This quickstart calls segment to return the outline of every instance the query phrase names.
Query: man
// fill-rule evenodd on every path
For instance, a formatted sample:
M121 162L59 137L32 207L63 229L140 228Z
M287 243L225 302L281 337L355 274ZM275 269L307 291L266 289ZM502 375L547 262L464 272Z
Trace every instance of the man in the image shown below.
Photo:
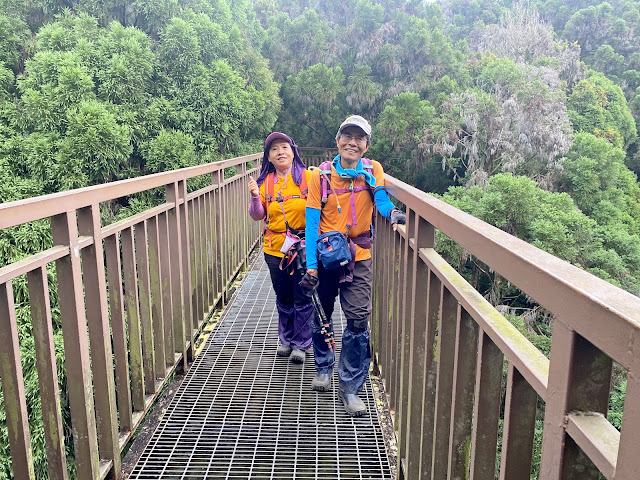
M351 115L341 125L336 136L338 155L332 160L329 171L327 163L313 171L309 184L306 211L306 252L307 272L299 284L311 294L317 288L320 301L330 323L336 297L339 292L342 309L348 322L342 337L342 347L338 366L339 396L348 414L355 417L363 416L367 410L365 404L357 395L364 384L369 370L371 355L369 343L368 318L371 312L372 271L371 246L371 225L374 202L379 212L394 223L405 224L405 215L392 204L384 188L384 170L379 162L363 158L370 145L371 137L371 126L362 116ZM348 238L351 251L351 264L331 271L317 259L317 242L319 235L337 230ZM312 330L315 364L317 373L312 383L312 389L319 391L329 391L331 387L331 376L335 360L333 351L323 337L320 326L314 321Z

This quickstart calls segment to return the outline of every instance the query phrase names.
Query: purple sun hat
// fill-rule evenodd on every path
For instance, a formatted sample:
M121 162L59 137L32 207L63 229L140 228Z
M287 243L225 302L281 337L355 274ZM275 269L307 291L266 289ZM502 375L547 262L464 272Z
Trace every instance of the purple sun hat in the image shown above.
M286 141L291 145L294 155L291 171L291 174L295 184L300 185L302 178L303 170L306 168L299 154L298 148L293 139L284 133L278 132L272 132L265 140L264 145L264 149L261 172L257 180L258 187L262 184L268 174L275 171L275 167L268 159L268 152L272 142L277 139L282 139Z

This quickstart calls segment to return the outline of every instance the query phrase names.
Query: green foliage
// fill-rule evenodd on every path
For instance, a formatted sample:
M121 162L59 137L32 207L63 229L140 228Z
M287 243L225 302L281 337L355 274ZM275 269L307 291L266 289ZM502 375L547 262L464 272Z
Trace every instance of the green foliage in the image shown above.
M162 42L158 52L160 61L166 74L180 85L186 83L198 63L194 60L198 58L200 49L198 40L195 30L187 22L180 18L174 18L171 22L161 34L161 38Z
M550 82L545 68L517 64L511 60L488 55L483 57L475 69L476 87L460 92L454 92L440 105L440 113L422 144L425 151L438 155L453 174L455 179L468 185L485 185L491 175L501 172L509 172L531 177L547 188L553 188L561 167L562 155L568 151L571 145L571 128L564 103L564 94L558 87L557 72L552 73L556 81Z
M91 184L108 182L116 178L119 170L124 166L132 151L130 140L130 128L125 125L119 125L115 117L103 103L95 101L81 103L77 109L68 110L67 121L68 126L65 138L59 144L59 155L57 165L59 172L58 179L61 189L75 188ZM68 184L69 172L81 172L86 181L74 180L72 184Z
M150 83L156 67L152 50L150 39L140 31L130 27L126 29L116 22L111 22L108 31L100 40L96 54L101 64L96 73L98 91L98 95L101 100L117 104L137 104L145 101L149 93Z
M613 388L613 392L609 401L609 408L607 418L611 424L619 430L621 429L625 398L626 398L627 380L625 379L618 384L614 383Z
M29 35L29 31L25 21L19 16L8 12L3 8L0 12L0 65L6 68L15 68L19 67L20 56L20 49Z
M631 114L624 95L621 89L601 73L591 71L589 76L577 84L567 99L568 112L576 131L591 133L595 135L609 140L614 146L626 148L635 141L637 134L635 121Z
M636 268L639 260L638 237L617 228L605 229L576 208L574 201L565 193L553 193L541 189L531 180L525 177L515 177L509 174L499 174L490 177L485 189L475 186L470 188L456 187L451 189L443 196L443 200L489 223L570 263L585 269L619 286L624 286L632 292L640 292L640 277ZM461 269L468 259L449 240L442 238L440 247L452 263ZM507 297L508 293L502 292L502 297Z
M287 107L279 122L283 131L297 131L295 138L297 143L301 145L309 144L310 139L316 140L324 139L322 146L330 146L335 145L335 134L342 120L341 112L344 111L345 96L344 75L340 67L330 68L323 64L316 64L302 71L297 75L289 77L283 87L283 99Z
M146 166L150 173L154 173L182 168L195 164L195 149L193 140L190 136L178 131L173 131L162 130L157 137L149 140L141 145L141 153L146 162Z
M607 141L588 134L577 134L572 149L568 154L564 164L564 170L560 185L563 190L569 192L579 208L588 215L596 219L599 224L622 223L631 233L640 234L640 188L632 172L629 171L624 162L624 150L615 147ZM611 208L618 209L617 213L612 212ZM611 206L606 209L605 204Z
M374 129L373 142L368 154L372 158L380 159L384 161L385 170L392 175L425 191L431 191L442 193L451 185L451 181L442 170L440 161L432 155L425 154L420 145L425 135L425 131L430 128L437 113L428 100L420 100L419 94L406 92L398 95L387 102Z

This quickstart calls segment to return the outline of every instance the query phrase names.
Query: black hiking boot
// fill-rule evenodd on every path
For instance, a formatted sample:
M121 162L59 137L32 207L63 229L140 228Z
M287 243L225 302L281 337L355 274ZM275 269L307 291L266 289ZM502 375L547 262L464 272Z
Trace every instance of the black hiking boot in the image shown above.
M290 356L291 352L292 352L292 348L288 345L279 344L278 348L277 349L277 356L286 357Z
M312 381L312 390L324 392L331 390L331 373L317 373Z
M305 351L295 348L294 347L290 354L290 361L295 364L302 364L304 363L306 354Z
M359 398L357 394L344 393L341 389L339 392L339 397L343 404L345 408L347 414L353 417L362 417L367 413L367 409L363 401Z

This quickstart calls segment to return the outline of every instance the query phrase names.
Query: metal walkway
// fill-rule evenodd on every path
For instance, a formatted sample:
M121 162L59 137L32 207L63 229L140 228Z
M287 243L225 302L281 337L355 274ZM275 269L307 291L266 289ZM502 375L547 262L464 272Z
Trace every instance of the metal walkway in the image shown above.
M312 353L308 352L304 367L277 356L277 314L268 271L262 255L258 254L201 352L195 360L142 455L132 471L131 479L374 479L392 479L390 468L371 385L368 379L361 396L368 406L369 416L353 419L346 414L336 396L337 376L334 369L333 392L319 393L311 390L310 385L315 372ZM343 322L341 309L335 308L334 323L339 348Z

